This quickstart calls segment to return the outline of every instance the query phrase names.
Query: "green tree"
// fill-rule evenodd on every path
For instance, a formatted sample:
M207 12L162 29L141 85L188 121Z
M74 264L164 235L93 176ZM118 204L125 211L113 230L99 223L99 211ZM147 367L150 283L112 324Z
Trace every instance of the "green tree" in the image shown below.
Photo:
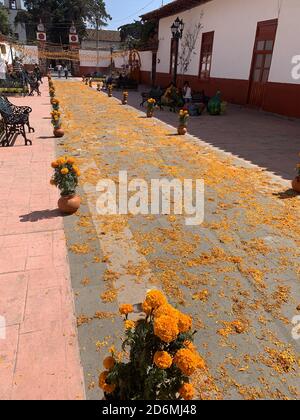
M74 22L80 38L85 35L88 24L94 25L97 17L101 26L105 26L107 21L111 18L107 12L104 0L24 0L26 11L20 11L17 16L16 21L21 22L26 24L27 35L30 40L36 39L36 28L40 20L44 23L47 31L48 41L58 44L67 44L70 25Z
M135 21L135 22L121 26L119 29L121 37L122 42L126 44L130 48L137 48L142 47L146 44L152 39L156 37L158 30L158 26L157 22L150 21L148 22Z
M0 5L0 33L1 33L5 35L9 34L10 30L9 23L9 18L7 10L5 9L3 5Z

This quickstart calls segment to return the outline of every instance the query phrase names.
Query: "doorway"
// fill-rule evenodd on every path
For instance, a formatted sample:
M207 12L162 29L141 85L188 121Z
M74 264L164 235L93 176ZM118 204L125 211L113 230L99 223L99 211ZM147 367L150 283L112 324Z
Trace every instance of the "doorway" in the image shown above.
M278 23L277 19L258 23L254 48L250 79L250 84L248 100L249 105L259 108L263 106L266 85L269 79L269 75L272 62L273 53L275 42Z

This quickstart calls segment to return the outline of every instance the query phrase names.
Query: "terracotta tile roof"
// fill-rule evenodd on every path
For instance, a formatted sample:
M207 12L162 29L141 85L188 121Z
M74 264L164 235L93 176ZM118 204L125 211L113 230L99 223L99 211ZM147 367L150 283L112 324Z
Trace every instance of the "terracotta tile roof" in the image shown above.
M142 20L146 21L149 20L155 20L174 15L178 13L182 12L186 10L189 10L202 4L213 0L176 0L160 8L150 12L141 16L140 16Z
M120 32L119 31L109 30L99 30L99 40L103 42L121 42ZM97 39L97 30L95 29L89 29L85 32L87 32L87 34L84 38L85 41L96 41Z

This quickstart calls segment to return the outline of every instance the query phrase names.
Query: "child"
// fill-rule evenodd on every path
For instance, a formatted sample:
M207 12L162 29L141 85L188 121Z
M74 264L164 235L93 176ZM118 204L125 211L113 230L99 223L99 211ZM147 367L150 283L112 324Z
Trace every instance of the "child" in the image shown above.
M183 91L183 95L184 101L186 104L191 102L192 100L192 91L190 85L188 81L187 80L184 84Z
M37 96L41 96L41 93L39 89L40 84L35 75L36 74L31 74L29 78L30 91L29 96L34 96L34 92L35 92L39 95Z

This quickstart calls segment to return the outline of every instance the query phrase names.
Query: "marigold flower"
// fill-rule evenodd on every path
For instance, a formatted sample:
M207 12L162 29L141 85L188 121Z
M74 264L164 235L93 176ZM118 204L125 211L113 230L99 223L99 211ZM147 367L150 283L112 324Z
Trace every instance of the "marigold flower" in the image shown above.
M68 157L67 159L67 163L73 165L75 162L75 158L71 157Z
M99 377L99 386L105 393L110 394L114 392L116 388L116 385L110 385L106 382L109 372L105 371L106 372L102 372Z
M181 371L184 375L189 376L193 374L196 370L199 364L199 361L196 353L188 349L180 349L176 354L174 359L174 363Z
M128 330L134 329L136 324L135 323L135 322L130 320L126 320L124 324L125 325L125 329Z
M143 312L147 315L147 316L151 314L153 309L152 308L145 300L142 305Z
M179 393L181 397L185 400L191 400L193 399L195 395L195 391L193 385L188 383L186 383L179 389Z
M115 359L111 356L110 356L106 358L105 358L103 362L103 364L104 368L108 370L109 371L113 369L116 363Z
M155 317L159 317L164 315L172 317L178 320L180 315L179 311L175 309L172 305L168 304L163 304L165 305L161 305L158 309L155 310L154 315Z
M185 333L191 330L192 326L192 318L189 316L182 313L180 313L179 318L178 325L180 333Z
M161 306L167 303L167 300L163 293L157 290L152 290L147 293L146 300L147 304L153 309L156 309Z
M67 168L62 168L61 171L62 176L63 175L67 175L69 173L69 169Z
M177 339L179 333L178 324L177 320L169 316L162 315L164 316L162 316L154 319L154 334L158 337L164 342L166 343L170 343L175 340Z
M65 157L61 157L57 159L57 162L58 166L64 165L66 162L66 161Z
M187 341L184 342L184 346L188 349L192 351L196 352L196 347L192 342L187 340Z
M119 311L121 315L127 315L134 312L134 309L132 305L130 304L124 304L120 306Z
M172 356L168 353L164 351L159 351L161 352L156 352L154 356L154 364L160 369L164 369L162 370L169 369L172 365L173 361Z
M51 163L51 167L54 169L56 169L59 165L57 161L55 161Z

